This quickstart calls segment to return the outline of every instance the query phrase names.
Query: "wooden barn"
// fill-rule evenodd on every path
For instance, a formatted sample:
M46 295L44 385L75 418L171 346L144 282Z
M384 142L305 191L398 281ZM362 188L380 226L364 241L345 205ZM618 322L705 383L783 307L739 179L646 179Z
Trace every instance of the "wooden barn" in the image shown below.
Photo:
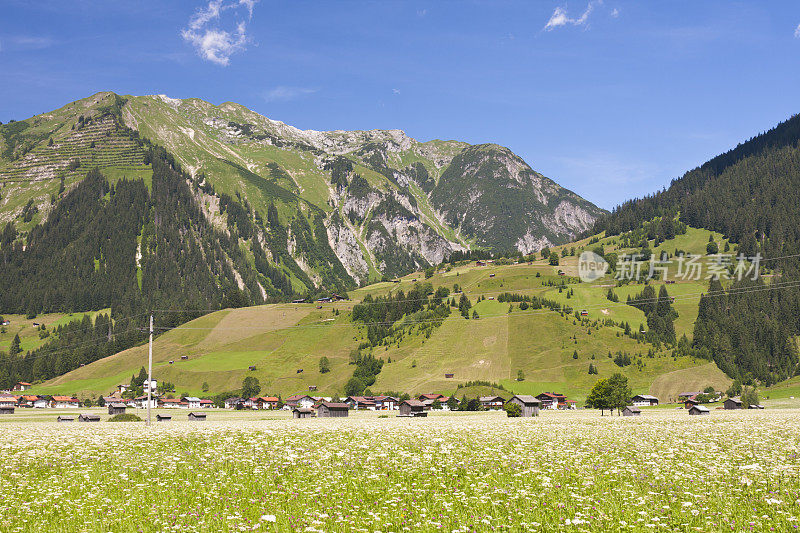
M639 394L632 397L632 405L637 407L646 406L658 406L659 402L658 398L654 396L642 394Z
M127 407L125 404L116 402L118 403L112 403L108 404L108 414L110 415L125 414Z
M80 414L78 418L79 423L80 422L100 422L101 418L99 415L91 414Z
M292 412L293 412L293 418L311 418L313 415L313 411L311 408L299 407L295 407Z
M641 415L641 411L638 407L632 406L626 406L622 411L622 415L625 416L639 416Z
M519 405L521 409L521 417L534 417L539 415L541 401L532 395L514 395L507 403Z
M156 421L159 422L170 422L172 419L171 415L165 415L157 414L156 417Z
M345 403L325 402L321 402L317 408L317 418L328 417L347 417L349 413L349 406Z
M729 410L742 409L743 407L741 399L738 397L734 397L724 400L724 409Z
M9 415L14 414L15 410L15 408L16 407L3 405L4 406L0 406L0 415Z
M701 405L693 405L689 410L689 415L709 415L711 411L707 408Z
M57 418L57 422L61 423L74 422L75 420L74 416L66 415L59 415Z
M426 417L428 413L424 411L425 404L418 400L406 400L401 402L399 408L399 416L404 417Z
M207 416L206 413L196 412L190 412L188 415L188 420L191 421L205 421Z

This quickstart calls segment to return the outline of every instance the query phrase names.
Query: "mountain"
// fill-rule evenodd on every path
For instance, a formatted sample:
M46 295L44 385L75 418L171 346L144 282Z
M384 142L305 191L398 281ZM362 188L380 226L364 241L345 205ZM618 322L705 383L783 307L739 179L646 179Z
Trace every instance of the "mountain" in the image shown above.
M638 230L652 220L668 221L676 217L687 224L720 232L738 247L730 252L752 257L760 253L762 266L773 276L766 281L745 279L723 284L712 282L708 288L716 293L701 299L693 340L694 348L712 354L718 366L730 376L746 382L756 380L768 385L784 380L800 371L796 338L800 333L800 291L796 283L800 276L800 116L796 115L771 129L710 160L673 181L668 189L644 198L628 201L595 223L590 233L604 231L606 235L619 235Z
M216 106L198 99L174 99L163 96L119 96L112 93L99 93L52 112L0 126L0 195L0 221L14 221L21 236L45 219L61 197L92 168L98 168L111 183L122 177L149 180L152 170L140 141L163 147L193 182L193 193L207 220L216 228L245 241L262 244L268 261L286 275L297 293L318 286L343 288L439 263L456 250L482 248L531 252L552 244L562 243L588 228L603 211L536 172L510 150L496 145L473 146L455 141L418 142L399 130L343 131L303 131L262 116L238 104L226 103ZM265 221L272 206L285 234L274 235L268 223L263 232L250 227L260 218Z

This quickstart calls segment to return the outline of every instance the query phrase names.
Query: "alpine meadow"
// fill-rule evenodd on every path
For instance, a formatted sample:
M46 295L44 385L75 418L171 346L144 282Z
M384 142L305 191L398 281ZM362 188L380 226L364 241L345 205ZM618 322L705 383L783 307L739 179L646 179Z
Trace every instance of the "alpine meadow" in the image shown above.
M562 3L455 4L404 1L282 4L265 0L202 0L139 4L12 4L0 27L0 195L0 532L309 531L313 532L656 531L795 531L800 525L800 117L790 89L800 82L792 63L800 50L800 9L791 2L656 6L623 0Z

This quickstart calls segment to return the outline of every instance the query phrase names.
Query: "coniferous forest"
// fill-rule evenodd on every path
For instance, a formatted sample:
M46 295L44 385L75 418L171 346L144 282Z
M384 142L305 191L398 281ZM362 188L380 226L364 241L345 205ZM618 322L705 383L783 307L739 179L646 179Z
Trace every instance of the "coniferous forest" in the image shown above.
M800 289L782 284L800 279L800 257L790 257L800 253L800 115L796 115L773 129L746 142L676 179L668 189L647 197L626 202L597 222L589 233L605 231L607 235L616 235L639 228L658 217L677 218L683 223L720 232L738 245L735 251L749 257L761 253L761 264L774 274L772 285L750 280L737 281L727 289L712 281L708 292L701 300L694 332L694 348L708 350L719 367L730 376L745 381L757 379L769 385L798 373L798 353L792 338L800 333Z

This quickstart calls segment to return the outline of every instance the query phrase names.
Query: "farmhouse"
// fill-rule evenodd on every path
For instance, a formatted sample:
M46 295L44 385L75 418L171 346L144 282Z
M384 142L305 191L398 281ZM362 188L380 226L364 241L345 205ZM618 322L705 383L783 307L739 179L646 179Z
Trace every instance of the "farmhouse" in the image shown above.
M507 403L519 405L521 409L521 417L531 417L538 416L541 403L539 399L531 395L514 395Z
M481 405L484 409L491 410L497 410L502 409L505 402L503 398L499 396L483 396L479 398Z
M317 417L321 418L324 417L347 417L349 412L349 406L345 403L323 402L317 406Z
M134 399L134 404L136 408L145 409L147 408L147 395L143 395ZM156 408L158 405L158 399L154 397L151 397L150 404L150 408Z
M211 408L214 406L214 402L212 400L208 399L202 399L201 398L200 403L201 408Z
M4 408L7 407L12 408L16 406L17 402L17 398L13 396L0 396L0 408Z
M678 395L678 400L686 400L694 397L702 393L703 392L697 391L695 392L683 392L679 394Z
M397 409L399 403L399 399L389 396L382 395L374 397L375 407L376 410L393 410Z
M292 410L293 418L311 418L313 415L313 409L304 407L299 407L295 406Z
M642 394L639 394L632 397L632 405L637 407L646 406L655 406L659 404L658 398L654 396Z
M691 397L684 400L684 407L685 409L689 409L694 406L696 406L700 404L694 397Z
M742 402L739 397L734 397L724 400L724 409L728 410L741 409L743 408Z
M560 393L544 392L535 397L541 402L541 409L554 409L565 408L567 404L566 396Z
M188 420L191 421L205 421L207 416L206 413L198 412L190 412L188 415Z
M185 397L181 399L183 400L181 401L186 402L186 408L191 409L198 409L201 407L200 404L200 398L194 397Z
M30 388L32 384L25 382L17 382L14 386L12 390L15 392L19 392L24 391Z
M376 410L377 406L374 397L356 396L350 396L344 399L344 403L347 403L352 409L359 410Z
M70 422L74 422L75 419L74 416L66 415L59 415L57 418L57 422L62 423Z
M78 418L79 423L80 422L100 422L101 419L99 415L91 414L80 414Z
M236 397L232 397L224 400L224 405L226 409L234 409L243 407L244 399Z
M285 405L289 408L293 408L298 407L302 408L311 409L316 402L311 396L305 395L294 395L286 398Z
M163 398L158 401L159 407L164 408L181 408L180 402L181 404L181 399L169 398Z
M111 415L124 414L126 411L126 405L122 403L112 403L108 405L108 414Z
M50 403L50 408L79 408L79 399L67 396L53 396Z
M430 400L431 402L435 400L438 400L442 401L442 398L445 398L445 396L441 394L438 394L429 393L425 394L420 394L417 398L421 401Z
M400 412L398 416L405 417L425 417L428 415L424 410L424 403L418 400L406 400L401 402L399 408Z
M693 405L689 410L689 415L709 415L710 413L709 409L701 405Z
M622 415L625 416L639 416L641 415L641 411L638 407L632 406L626 406L622 411Z

